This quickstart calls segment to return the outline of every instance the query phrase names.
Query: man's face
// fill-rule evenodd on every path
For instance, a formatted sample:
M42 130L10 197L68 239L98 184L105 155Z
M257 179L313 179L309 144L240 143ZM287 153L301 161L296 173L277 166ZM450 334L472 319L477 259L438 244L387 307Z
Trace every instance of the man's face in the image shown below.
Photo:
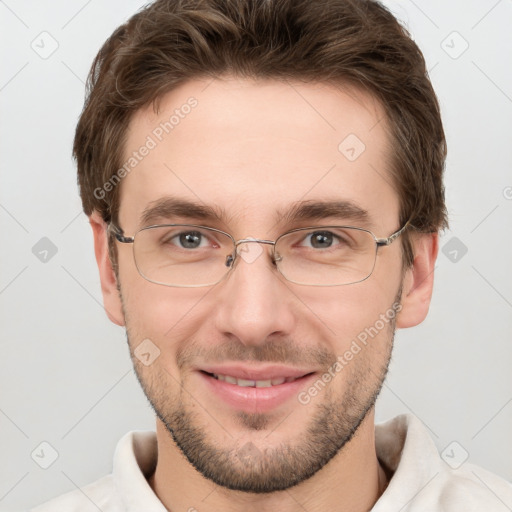
M117 244L123 311L135 369L149 401L181 450L195 468L221 486L253 492L267 492L288 488L313 475L343 447L372 408L383 381L391 353L395 320L381 321L399 297L402 282L400 241L379 250L373 274L366 281L344 286L303 286L286 281L271 262L271 246L251 244L248 248L262 247L256 258L238 258L235 268L218 285L181 289L154 284L140 276L134 262L131 245ZM379 237L387 237L399 228L399 200L392 187L388 166L390 150L383 110L370 96L350 90L342 91L329 86L227 80L189 82L163 97L158 115L149 108L138 112L131 121L125 149L126 160L151 138L156 144L122 181L119 225L129 237L142 227L140 215L164 197L185 200L219 209L221 220L166 215L151 219L151 224L181 223L200 224L229 232L236 240L250 237L273 240L286 231L300 227L328 225L353 225L371 230ZM263 396L270 388L250 388L262 398L235 401L234 392L246 393L248 389L229 382L221 382L201 370L230 365L234 374L242 368L267 370L279 366L309 374L296 382L277 385L292 392L276 391L278 399L269 406ZM289 221L275 215L303 202L346 201L368 213L367 221L333 216ZM150 349L151 364L145 364L133 354L143 340ZM175 113L180 119L168 133L157 128ZM196 107L182 108L191 96L197 100ZM330 371L331 378L322 386L322 376ZM364 344L360 333L371 332Z

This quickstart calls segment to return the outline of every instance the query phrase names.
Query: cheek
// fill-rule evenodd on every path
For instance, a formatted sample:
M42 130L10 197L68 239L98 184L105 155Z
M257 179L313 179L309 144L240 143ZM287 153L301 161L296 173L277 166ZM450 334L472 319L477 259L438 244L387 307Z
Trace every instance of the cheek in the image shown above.
M121 289L125 314L126 325L132 352L146 340L150 340L159 349L158 366L163 365L170 371L176 371L176 351L185 342L194 339L200 327L204 327L208 321L208 312L204 306L206 294L211 290L207 288L190 289L167 287L149 282L137 274L127 275L121 279Z
M194 305L193 300L177 299L171 288L168 289L148 282L125 288L127 293L123 293L123 299L129 343L134 363L138 367L137 372L147 384L153 383L155 391L163 387L168 390L172 388L179 379L179 372L176 363L176 354L182 340L191 338L193 332L187 314L191 315ZM149 364L143 359L148 352L153 360Z
M297 293L309 310L308 316L315 315L319 320L329 337L335 339L336 348L338 352L347 346L354 339L376 324L382 316L392 317L394 313L389 311L394 301L398 286L397 282L384 283L372 277L368 280L348 286L332 287L327 287L320 289L304 289ZM379 322L379 336L381 335L380 331L385 331ZM388 319L386 326L390 323Z

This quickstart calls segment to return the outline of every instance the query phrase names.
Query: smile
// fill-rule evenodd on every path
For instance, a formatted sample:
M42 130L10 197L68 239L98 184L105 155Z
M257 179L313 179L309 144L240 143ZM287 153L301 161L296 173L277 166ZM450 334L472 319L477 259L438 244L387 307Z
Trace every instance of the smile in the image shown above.
M212 373L211 376L218 380L222 381L242 387L256 387L261 388L282 385L280 384L296 381L299 377L279 377L271 379L263 380L253 380L238 378L228 375L218 374Z
M297 398L298 394L318 377L318 373L314 372L307 373L302 370L276 367L259 371L247 369L243 371L239 368L232 367L228 373L221 373L217 369L209 368L210 371L200 370L196 372L205 388L208 396L215 400L219 399L233 409L250 413L265 413L274 410L288 402L295 400L297 407L298 403ZM246 373L236 377L230 373Z

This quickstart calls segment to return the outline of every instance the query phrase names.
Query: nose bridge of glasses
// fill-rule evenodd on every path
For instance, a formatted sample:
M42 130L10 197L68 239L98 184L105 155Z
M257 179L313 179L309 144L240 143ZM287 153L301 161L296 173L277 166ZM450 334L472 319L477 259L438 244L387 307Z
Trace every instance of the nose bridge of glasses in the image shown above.
M250 237L249 238L243 239L236 241L235 246L236 249L240 244L245 243L254 243L254 242L271 245L275 246L275 241L263 239L258 239Z
M276 242L271 240L262 239L258 239L250 237L249 238L241 239L235 242L234 247L234 254L226 256L225 265L229 268L233 263L235 258L235 254L238 255L244 251L239 249L240 244L254 243L263 244L269 245L275 247ZM242 257L243 259L249 262L253 262L251 261L256 258L252 257Z

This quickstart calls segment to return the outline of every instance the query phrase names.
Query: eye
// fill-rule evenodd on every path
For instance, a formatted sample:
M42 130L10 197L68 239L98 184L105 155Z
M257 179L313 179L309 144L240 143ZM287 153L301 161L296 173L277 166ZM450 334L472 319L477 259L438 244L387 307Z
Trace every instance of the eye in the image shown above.
M199 231L184 231L186 232L181 232L165 239L164 242L175 245L181 248L188 249L195 249L209 246L208 239L205 234Z
M308 234L303 240L303 244L307 246L309 241L309 246L318 249L324 249L332 247L336 243L342 243L345 241L330 231L316 231Z

